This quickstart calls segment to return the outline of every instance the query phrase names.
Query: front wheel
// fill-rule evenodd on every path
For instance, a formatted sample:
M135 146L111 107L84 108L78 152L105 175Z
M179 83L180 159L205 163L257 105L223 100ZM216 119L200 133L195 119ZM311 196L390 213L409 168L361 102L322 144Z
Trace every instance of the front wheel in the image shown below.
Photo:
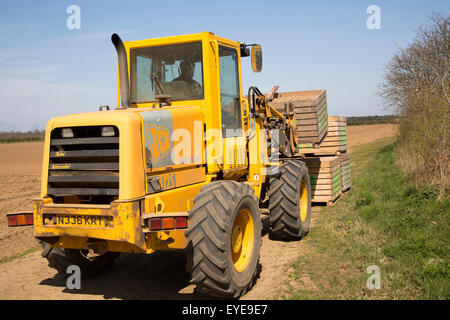
M251 188L246 184L233 181L217 181L203 187L194 201L194 206L190 213L189 230L185 233L188 239L187 256L187 270L192 276L191 283L195 284L198 292L216 297L229 298L238 298L247 292L253 285L256 279L261 245L261 219L257 201Z
M302 161L294 160L284 161L280 169L280 174L270 178L269 195L269 204L271 228L270 236L274 239L285 240L299 240L309 232L311 212L311 192L310 179L306 165Z

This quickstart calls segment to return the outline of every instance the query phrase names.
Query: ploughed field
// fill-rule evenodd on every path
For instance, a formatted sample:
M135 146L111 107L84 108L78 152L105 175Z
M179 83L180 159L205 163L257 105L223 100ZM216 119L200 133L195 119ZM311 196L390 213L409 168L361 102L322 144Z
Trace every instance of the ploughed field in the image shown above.
M81 290L67 290L64 278L56 275L56 271L47 266L47 261L41 257L39 246L33 235L33 227L7 228L6 214L23 210L32 211L32 198L39 197L40 189L43 148L43 142L0 144L0 299L173 299L196 298L194 287L190 285L184 266L184 255L176 252L160 252L150 255L123 254L116 261L115 265L105 274L97 278L85 280L82 284ZM287 264L295 259L302 250L302 241L290 242L274 241L269 239L268 234L269 227L267 219L263 218L263 234L261 252L261 270L260 277L252 290L243 297L243 299L277 299L281 283L285 282L285 269ZM377 125L351 126L347 128L348 142L350 155L353 146L367 143L395 134L396 124L378 124ZM314 228L315 218L320 209L313 206L311 228Z

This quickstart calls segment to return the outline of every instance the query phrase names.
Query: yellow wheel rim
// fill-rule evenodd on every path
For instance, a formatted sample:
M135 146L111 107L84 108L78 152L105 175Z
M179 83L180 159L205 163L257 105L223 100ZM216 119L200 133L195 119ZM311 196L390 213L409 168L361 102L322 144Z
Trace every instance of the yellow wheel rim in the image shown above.
M254 225L252 217L250 211L247 209L241 209L237 215L233 224L233 227L231 241L231 248L232 260L235 268L239 273L245 270L251 260L254 243Z
M302 181L300 191L300 202L299 206L300 210L300 217L302 222L305 222L307 217L308 211L308 193L307 186L306 182Z

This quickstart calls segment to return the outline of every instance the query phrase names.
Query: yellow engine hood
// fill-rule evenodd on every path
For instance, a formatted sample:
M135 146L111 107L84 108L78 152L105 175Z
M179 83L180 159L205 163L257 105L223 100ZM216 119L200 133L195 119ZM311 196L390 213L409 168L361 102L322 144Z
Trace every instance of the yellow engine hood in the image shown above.
M56 128L87 126L116 126L119 130L119 163L120 183L119 200L127 200L136 198L145 195L145 165L143 160L142 135L142 119L136 112L125 110L112 110L108 111L75 114L53 118L47 122L44 152L41 191L41 197L44 197L47 193L51 132Z

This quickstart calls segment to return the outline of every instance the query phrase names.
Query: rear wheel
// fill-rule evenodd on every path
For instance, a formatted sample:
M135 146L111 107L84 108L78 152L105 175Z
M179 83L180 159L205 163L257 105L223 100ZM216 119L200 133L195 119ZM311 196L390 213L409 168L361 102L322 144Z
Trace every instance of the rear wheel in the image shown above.
M261 219L259 209L253 191L248 185L232 181L220 181L211 183L204 187L194 201L194 206L190 213L189 230L185 233L188 239L187 256L187 270L191 275L191 283L195 284L198 292L212 296L226 298L238 298L247 292L254 284L257 274L257 267L260 255L261 235Z
M307 167L303 162L296 160L284 161L280 169L280 174L270 178L269 195L269 204L271 228L270 238L284 240L299 240L309 232L311 209L311 193L310 180Z
M84 257L79 250L73 249L66 249L53 247L47 243L41 241L42 249L42 256L48 260L49 267L56 269L61 275L66 275L67 269L70 265L77 265L80 269L82 278L91 278L106 272L111 267L115 259L121 254L116 252L109 252L96 258L95 260L91 261Z

